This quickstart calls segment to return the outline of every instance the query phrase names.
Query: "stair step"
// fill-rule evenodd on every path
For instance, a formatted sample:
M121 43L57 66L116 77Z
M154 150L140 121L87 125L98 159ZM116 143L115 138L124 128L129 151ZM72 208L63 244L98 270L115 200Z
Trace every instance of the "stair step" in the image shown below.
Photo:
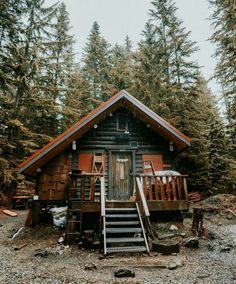
M110 221L106 222L106 225L138 225L141 223L138 221Z
M137 218L138 216L138 214L107 214L106 217L109 218Z
M125 228L121 227L123 228L106 228L106 233L137 233L142 232L142 229L140 228ZM104 231L103 232L104 234Z
M135 208L106 208L105 210L106 212L117 211L115 212L119 211L117 212L130 211L137 211L137 209Z
M119 243L134 242L143 242L144 240L144 238L136 237L132 237L128 238L107 238L106 241L108 243Z
M128 246L126 247L113 247L107 248L107 253L111 253L116 252L116 253L121 252L147 252L146 247L142 246Z

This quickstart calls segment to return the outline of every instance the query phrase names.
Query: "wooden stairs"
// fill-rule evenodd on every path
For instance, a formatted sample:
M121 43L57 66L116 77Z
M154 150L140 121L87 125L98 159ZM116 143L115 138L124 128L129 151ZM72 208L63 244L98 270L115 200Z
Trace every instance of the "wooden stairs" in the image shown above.
M105 208L105 215L103 221L103 230L102 230L104 246L104 254L116 253L135 252L145 252L149 253L149 249L146 234L141 216L138 205L136 202L135 207L131 208Z

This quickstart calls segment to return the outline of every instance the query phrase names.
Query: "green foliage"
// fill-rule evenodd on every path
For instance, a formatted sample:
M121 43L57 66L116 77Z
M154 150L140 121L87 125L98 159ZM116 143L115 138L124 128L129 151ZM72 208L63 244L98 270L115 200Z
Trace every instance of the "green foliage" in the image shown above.
M235 86L236 78L236 35L235 31L236 23L236 8L235 1L213 0L209 0L210 5L214 9L211 18L214 31L211 37L211 41L215 44L216 48L215 52L215 56L217 60L217 63L215 71L215 77L222 86L222 94L224 98L225 102L228 121L228 127L231 139L231 142L234 146L231 153L236 160L236 148L235 144L236 138L236 84Z
M107 41L102 37L100 32L100 28L97 22L94 22L89 36L88 41L85 46L82 61L82 74L89 84L89 90L91 98L96 101L96 105L108 99L111 96L108 92L110 84L110 79L109 75L110 67L109 60L110 54L109 45Z

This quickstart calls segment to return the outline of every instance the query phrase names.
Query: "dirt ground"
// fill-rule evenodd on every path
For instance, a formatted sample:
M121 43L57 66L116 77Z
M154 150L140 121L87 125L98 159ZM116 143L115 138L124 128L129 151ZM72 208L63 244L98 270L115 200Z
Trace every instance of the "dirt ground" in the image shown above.
M103 258L97 250L93 252L80 249L76 246L66 246L57 244L59 237L63 235L63 231L57 230L47 225L42 225L35 228L26 228L24 224L28 211L18 211L19 217L7 217L0 212L0 283L6 284L15 283L104 283L130 283L134 284L141 283L181 283L185 284L196 283L227 284L236 283L236 220L234 208L236 199L232 198L224 204L226 198L214 198L204 204L215 208L215 210L208 210L204 215L204 226L208 234L199 238L199 248L188 248L183 245L184 240L191 235L190 230L192 221L191 214L187 214L183 222L159 222L153 225L159 239L168 238L178 240L180 244L180 253L173 255L163 255L152 252L150 256L144 255L116 255L110 258ZM136 273L134 278L115 278L113 273L121 268L128 268ZM22 226L23 228L19 235L12 241L12 237ZM171 224L177 226L178 230L170 231ZM35 256L38 252L42 256Z

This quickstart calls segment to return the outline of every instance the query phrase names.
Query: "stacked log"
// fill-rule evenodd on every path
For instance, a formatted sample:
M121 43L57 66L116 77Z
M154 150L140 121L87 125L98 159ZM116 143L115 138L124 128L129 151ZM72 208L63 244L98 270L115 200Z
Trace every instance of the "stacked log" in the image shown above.
M202 197L200 193L198 192L189 192L188 195L188 201L193 202L198 202L202 200Z

